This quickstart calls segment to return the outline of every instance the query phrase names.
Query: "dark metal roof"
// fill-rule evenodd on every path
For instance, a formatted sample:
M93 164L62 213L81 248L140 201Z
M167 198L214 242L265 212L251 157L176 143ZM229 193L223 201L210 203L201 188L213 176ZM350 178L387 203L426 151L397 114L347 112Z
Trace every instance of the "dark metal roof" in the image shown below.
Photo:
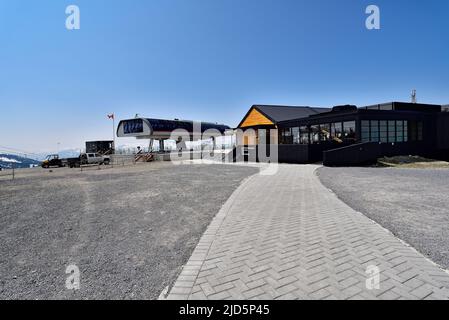
M330 111L332 109L326 108L320 108L305 106L288 106L266 105L255 105L254 107L264 114L271 120L275 123L282 121L298 118L307 117L311 115L317 114Z
M253 105L245 116L240 123L238 127L242 126L241 125L254 108L260 112L275 124L279 122L289 120L308 117L308 116L330 111L330 108L321 108L305 106L290 106L268 105Z

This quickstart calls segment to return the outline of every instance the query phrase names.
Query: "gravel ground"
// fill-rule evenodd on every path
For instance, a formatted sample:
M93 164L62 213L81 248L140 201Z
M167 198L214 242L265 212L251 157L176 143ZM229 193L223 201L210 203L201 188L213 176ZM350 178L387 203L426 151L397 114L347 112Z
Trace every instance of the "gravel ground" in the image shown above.
M0 299L156 299L164 288L174 281L181 267L187 260L211 220L231 194L245 178L258 172L256 168L222 165L173 165L169 163L153 163L128 167L103 170L55 169L51 172L35 168L30 174L18 172L19 177L16 181L0 180ZM66 266L74 264L80 268L80 290L67 290L65 284L67 276Z
M449 169L409 169L387 168L320 168L317 173L323 184L332 190L345 202L353 208L361 212L391 231L399 238L407 242L432 260L449 270Z

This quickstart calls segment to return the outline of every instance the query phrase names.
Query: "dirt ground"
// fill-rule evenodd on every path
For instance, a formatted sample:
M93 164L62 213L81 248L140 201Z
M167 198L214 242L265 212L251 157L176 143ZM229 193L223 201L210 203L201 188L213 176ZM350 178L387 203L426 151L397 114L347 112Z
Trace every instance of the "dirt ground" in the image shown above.
M182 265L187 261L205 229L227 199L246 177L259 172L256 168L231 165L174 165L170 163L157 162L127 167L117 167L100 170L93 168L83 171L65 168L49 170L38 169L19 171L14 181L4 177L0 178L0 299L156 299L164 288L173 282ZM66 267L73 264L80 269L80 290L70 290L66 289Z

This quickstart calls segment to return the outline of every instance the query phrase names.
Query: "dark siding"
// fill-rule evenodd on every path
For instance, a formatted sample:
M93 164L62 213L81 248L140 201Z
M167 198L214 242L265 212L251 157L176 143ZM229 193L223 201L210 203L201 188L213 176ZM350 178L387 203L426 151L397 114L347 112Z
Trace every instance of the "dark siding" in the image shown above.
M356 144L349 146L332 150L325 151L323 154L323 164L326 166L341 166L360 165L369 163L374 162L380 157L382 153L381 146L379 143L371 142Z
M278 152L279 162L284 163L306 163L310 162L309 159L309 146L307 145L278 145Z
M449 113L443 113L439 115L437 122L437 135L436 139L437 143L437 148L440 149L449 149Z

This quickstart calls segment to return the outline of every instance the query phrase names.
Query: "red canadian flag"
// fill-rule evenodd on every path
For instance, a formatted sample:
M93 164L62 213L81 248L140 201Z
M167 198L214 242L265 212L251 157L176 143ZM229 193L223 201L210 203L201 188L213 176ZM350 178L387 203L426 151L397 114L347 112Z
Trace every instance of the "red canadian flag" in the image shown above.
M111 114L109 114L107 115L108 119L114 119L115 118L113 113Z

